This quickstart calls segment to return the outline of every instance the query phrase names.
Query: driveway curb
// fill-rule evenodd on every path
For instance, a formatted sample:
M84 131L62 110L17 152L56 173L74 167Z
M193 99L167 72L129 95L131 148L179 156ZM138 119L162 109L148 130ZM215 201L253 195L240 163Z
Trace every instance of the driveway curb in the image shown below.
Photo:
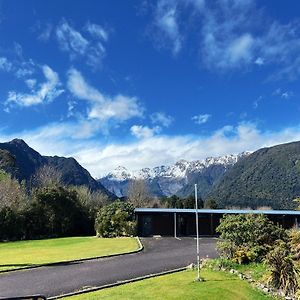
M97 291L104 289L110 288L122 285L139 281L146 279L157 277L182 271L187 270L187 267L182 267L175 269L161 272L147 275L126 280L117 282L115 283L105 285L96 287L92 287L88 288L78 291L64 294L47 298L47 299L52 300L57 299L84 294Z
M1 277L1 273L5 273L14 272L31 269L39 268L44 267L61 265L87 261L91 260L95 260L103 258L107 258L114 257L141 252L144 248L143 244L141 242L139 237L135 237L135 238L137 241L139 247L138 249L127 252L114 254L103 256L94 257L79 259L74 260L62 261L51 263L42 264L31 266L26 267L22 268L18 268L10 270L4 270L0 271L0 275Z

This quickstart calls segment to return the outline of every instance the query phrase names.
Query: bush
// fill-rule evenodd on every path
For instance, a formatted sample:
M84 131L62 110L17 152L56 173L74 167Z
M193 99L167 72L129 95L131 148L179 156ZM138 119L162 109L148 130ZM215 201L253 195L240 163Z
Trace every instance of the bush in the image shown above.
M291 256L291 252L288 243L281 241L277 241L274 249L269 252L266 257L265 262L268 264L270 272L267 278L268 284L275 288L282 290L286 294L290 295L294 295L298 287L298 281L297 283L298 276L298 272L294 264L293 260Z
M300 257L300 230L294 229L293 229L288 232L289 236L289 244L291 248L292 256L293 254L293 259L299 261Z
M106 206L99 210L96 220L95 225L95 229L98 236L103 237L111 237L130 236L134 236L136 228L136 224L134 220L134 208L132 204L119 201L118 201Z
M238 262L243 263L254 261L260 261L263 259L274 243L277 239L287 240L287 235L284 229L276 225L266 217L262 215L247 214L239 215L225 215L216 230L220 235L221 240L217 245L222 257L229 259L233 259Z
M256 261L259 256L259 255L256 251L256 247L244 246L244 245L236 248L235 250L232 258L233 262L235 262L239 264L243 264L251 262Z

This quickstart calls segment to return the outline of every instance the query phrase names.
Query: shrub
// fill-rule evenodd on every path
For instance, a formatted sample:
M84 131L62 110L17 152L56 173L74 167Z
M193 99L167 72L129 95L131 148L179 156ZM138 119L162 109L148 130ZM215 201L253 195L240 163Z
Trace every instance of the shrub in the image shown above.
M289 244L291 248L291 252L293 256L293 260L294 259L298 261L299 261L300 257L300 230L294 229L293 229L288 232L289 236Z
M265 261L268 265L270 270L267 279L268 282L271 286L281 290L286 294L294 295L298 287L298 283L297 280L298 276L298 272L295 266L293 261L288 243L281 241L277 241L274 249L269 252L266 257Z
M95 224L95 228L98 236L105 237L131 236L135 234L135 230L136 226L134 219L134 208L132 204L125 202L117 201L106 206L99 210L96 220Z
M247 214L229 215L224 216L216 230L220 233L221 240L217 245L222 257L229 259L233 259L242 263L253 261L261 261L277 239L287 240L287 235L284 229L276 225L266 217L262 215Z

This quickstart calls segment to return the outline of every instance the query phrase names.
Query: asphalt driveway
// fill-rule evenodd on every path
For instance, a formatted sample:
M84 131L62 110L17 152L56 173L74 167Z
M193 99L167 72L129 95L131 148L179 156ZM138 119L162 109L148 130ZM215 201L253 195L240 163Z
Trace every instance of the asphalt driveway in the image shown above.
M116 257L97 259L81 262L44 267L0 274L0 298L7 297L14 297L27 295L40 294L50 297L79 290L85 287L93 287L113 283L120 281L169 270L186 266L196 261L195 253L196 241L194 238L186 238L177 239L169 237L170 238L142 238L141 240L144 246L144 251L137 253L124 255ZM216 238L201 238L200 243L200 256L212 258L218 256L215 249L216 243Z

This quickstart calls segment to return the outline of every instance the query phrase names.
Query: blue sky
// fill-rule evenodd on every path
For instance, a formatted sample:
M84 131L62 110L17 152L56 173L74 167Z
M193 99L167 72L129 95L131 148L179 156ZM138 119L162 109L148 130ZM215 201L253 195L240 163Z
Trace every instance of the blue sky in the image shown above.
M173 163L180 159L192 160L250 150L285 142L300 140L300 85L300 3L296 0L284 1L219 0L215 1L194 0L122 1L57 1L33 1L1 0L0 8L0 141L7 141L16 137L22 138L31 146L44 155L56 155L73 156L97 178L120 165L133 169Z

